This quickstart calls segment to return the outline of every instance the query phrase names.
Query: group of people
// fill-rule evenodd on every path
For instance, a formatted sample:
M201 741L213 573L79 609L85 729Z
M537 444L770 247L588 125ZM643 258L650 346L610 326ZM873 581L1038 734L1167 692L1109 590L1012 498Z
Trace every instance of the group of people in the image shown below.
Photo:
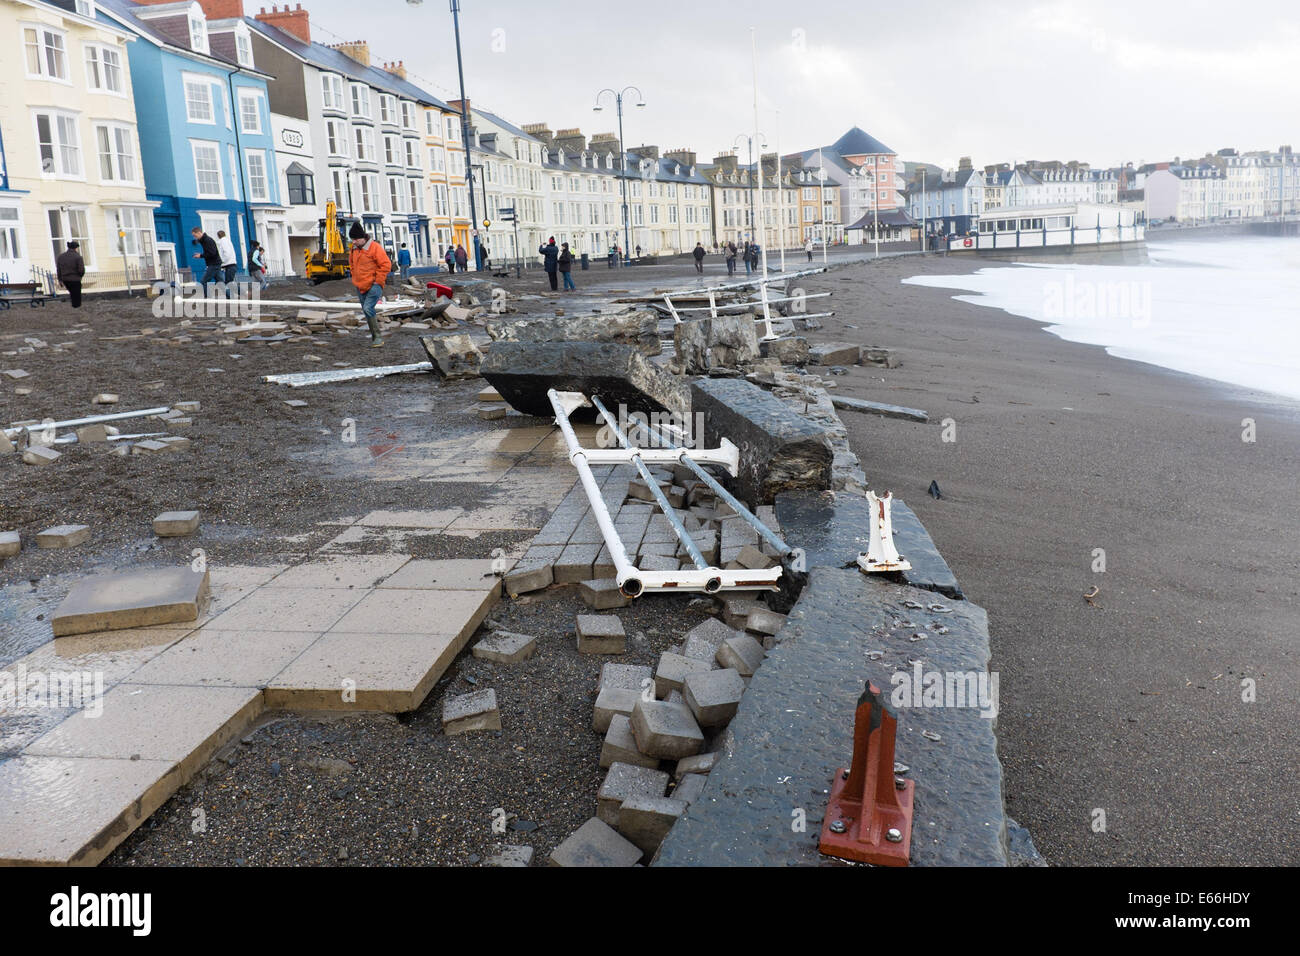
M555 238L551 236L546 244L539 245L538 252L543 258L543 268L548 277L550 288L554 292L558 289L557 274L563 274L564 290L575 290L576 286L571 275L574 258L568 243L564 242L557 246Z

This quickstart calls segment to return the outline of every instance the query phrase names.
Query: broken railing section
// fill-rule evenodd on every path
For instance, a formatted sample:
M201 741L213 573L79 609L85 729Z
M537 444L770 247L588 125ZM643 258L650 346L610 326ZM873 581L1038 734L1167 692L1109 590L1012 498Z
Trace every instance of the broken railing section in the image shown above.
M377 367L354 368L270 375L263 376L263 382L299 387L316 384L332 383L366 379L374 379L396 374L430 372L434 369L430 361L415 363Z
M726 467L733 476L737 468L737 449L727 441L717 450L688 451L680 448L640 449L633 447L631 441L598 398L590 400L580 392L565 392L549 389L547 393L568 449L570 460L577 470L592 511L615 566L615 578L621 592L630 599L648 591L706 592L711 593L736 588L778 590L783 568L779 566L768 569L721 569L710 566L645 466L646 459L659 462L680 462L702 473L692 459ZM695 567L673 571L642 571L632 564L590 467L591 462L602 464L632 464L638 469ZM618 439L621 447L616 449L588 449L581 446L569 420L572 413L581 407L596 407ZM738 514L768 538L779 541L748 509L736 502ZM782 553L789 554L790 549L780 541ZM711 477L705 477L706 483L718 489Z
M837 772L832 784L819 844L820 853L839 858L885 866L908 866L912 829L915 782L898 774L901 767L894 762L897 719L884 705L884 694L868 681L855 710L854 748L850 767Z
M880 496L869 490L865 493L870 509L870 529L868 550L859 554L857 563L864 572L906 571L913 567L896 549L892 524L892 491Z
M773 341L779 337L773 328L771 306L776 304L831 296L830 292L790 296L785 294L775 299L768 297L769 286L784 283L788 285L791 280L828 271L823 266L812 269L760 277L742 282L721 284L702 289L698 287L663 294L663 301L675 324L682 323L681 312L708 311L711 318L717 318L720 312L716 297L719 292L733 292L757 287L760 297L757 302L730 303L723 306L723 310L736 307L762 305L762 315L755 320L763 322L765 327L761 341ZM709 306L679 308L673 301L673 297L695 299L702 293L708 296ZM833 311L800 315L816 318L834 315Z

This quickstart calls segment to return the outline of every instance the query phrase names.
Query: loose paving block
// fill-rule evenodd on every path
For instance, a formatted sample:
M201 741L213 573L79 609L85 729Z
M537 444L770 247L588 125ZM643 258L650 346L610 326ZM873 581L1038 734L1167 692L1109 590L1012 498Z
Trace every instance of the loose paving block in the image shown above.
M524 556L505 576L503 582L506 592L513 597L547 587L554 582L553 565L563 552L562 546L541 546L533 545Z
M851 343L820 343L810 347L810 364L827 366L860 364L862 347Z
M599 654L623 654L626 649L626 634L621 621L614 615L578 615L576 621L578 653Z
M644 754L665 759L678 759L698 753L703 747L703 735L691 711L685 704L665 701L646 701L638 697L631 716L631 724L638 748Z
M420 336L419 340L426 352L436 375L441 378L452 379L472 378L478 375L483 359L483 354L474 344L468 334L454 334L439 336Z
M608 768L616 762L654 769L659 767L659 758L643 755L637 748L635 738L632 732L629 717L616 713L611 720L602 745L599 765L603 768Z
M3 370L3 374L10 378L10 379L17 380L28 377L29 373L22 369L10 369L8 370Z
M766 635L775 635L785 623L786 616L765 608L751 611L746 623L746 629L751 632Z
M24 463L39 466L49 465L61 458L61 453L45 446L37 445L32 445L23 452L22 459Z
M610 686L600 689L595 702L593 717L593 727L598 733L605 734L610 728L613 718L620 715L630 718L638 701L642 699L642 691L634 689Z
M689 806L686 801L670 797L632 796L625 800L620 807L618 827L621 835L642 850L648 858L652 857L672 827Z
M149 439L137 442L131 446L131 455L145 455L162 453L170 450L170 445L167 443Z
M671 794L671 798L679 800L689 805L701 796L708 782L708 774L702 774L694 773L683 776Z
M619 809L624 801L634 796L653 797L662 797L667 789L670 777L668 773L642 766L619 762L615 762L611 766L597 794L597 817L617 829L619 822Z
M491 403L482 403L476 406L476 413L479 419L487 421L492 421L504 419L507 415L509 410L507 406L503 403L489 404Z
M644 571L677 571L680 567L680 561L674 557L670 557L651 553L643 553L638 562L638 569Z
M161 537L175 537L188 536L198 530L201 514L197 511L172 511L160 514L153 521L154 533Z
M100 393L95 395L92 399L92 404L116 404L119 400L119 396L111 393Z
M75 429L75 433L79 443L94 443L107 442L108 438L108 432L105 424L90 424Z
M745 569L758 570L774 567L777 562L770 556L766 554L757 546L751 544L743 546L736 559Z
M307 401L299 399L290 399L286 400L283 400L283 404L293 409L308 407L309 403Z
M709 618L686 633L682 651L683 656L710 661L714 660L718 649L727 638L739 636L741 632L728 626L716 618Z
M532 657L537 648L536 638L532 636L502 631L491 633L472 647L472 655L477 658L503 663L519 663Z
M743 630L747 625L750 614L757 610L762 609L766 606L752 599L734 598L725 598L723 602L723 621L729 626L738 630Z
M13 556L19 553L21 549L20 533L16 531L5 531L0 533L0 558L5 558Z
M685 701L701 727L716 727L727 723L735 714L745 689L745 683L739 672L731 668L705 672L697 672L687 675L683 682L683 694Z
M596 690L597 694L607 688L616 688L632 690L640 692L648 690L653 684L653 669L649 666L608 662L603 664Z
M502 726L495 691L490 688L448 698L443 702L442 717L443 731L448 736L484 730L500 730Z
M714 768L719 758L719 754L715 752L699 754L679 760L676 765L673 774L674 780L680 782L681 778L688 774L707 774Z
M715 658L723 668L735 668L743 678L752 676L761 664L764 657L764 650L761 644L747 634L726 639L718 651Z
M585 603L590 607L596 610L605 610L624 607L631 603L631 599L625 596L618 587L616 580L609 578L581 582L579 586L579 593Z
M592 566L593 581L608 582L616 578L617 568L608 547L603 546ZM614 587L618 588L615 580Z
M208 596L209 576L207 571L195 572L187 565L180 567L95 575L76 583L51 618L53 634L59 636L197 620Z
M661 656L655 674L655 688L656 696L663 700L671 690L681 690L686 676L692 673L710 671L713 665L711 661L689 657L666 650Z
M185 413L194 413L200 411L200 402L196 401L181 401L173 404L173 409Z
M487 859L483 865L501 867L528 867L531 863L534 853L534 848L530 846L508 846L502 847L499 853Z
M501 402L502 398L499 392L495 388L487 387L477 393L477 400L480 402Z
M559 559L553 564L554 583L579 583L593 578L592 570L593 565L601 550L601 544L583 544L571 543L565 547Z
M83 525L60 525L45 530L37 534L37 546L41 548L52 549L73 547L81 544L89 540L91 533L89 526Z
M573 867L633 867L642 857L643 851L620 835L612 828L597 817L593 817L558 845L551 853L549 861L550 866Z

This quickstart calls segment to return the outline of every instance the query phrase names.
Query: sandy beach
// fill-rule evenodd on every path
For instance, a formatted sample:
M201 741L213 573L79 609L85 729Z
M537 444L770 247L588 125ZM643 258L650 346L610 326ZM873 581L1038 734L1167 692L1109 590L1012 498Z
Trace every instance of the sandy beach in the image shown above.
M926 409L931 421L925 425L841 412L873 488L893 490L918 512L970 598L987 609L1000 686L999 749L1004 765L1008 813L1029 828L1040 851L1055 865L1297 864L1295 764L1300 737L1297 647L1300 619L1296 474L1300 459L1300 408L1289 401L1109 356L1100 348L1064 342L1027 319L952 299L949 291L902 285L899 279L920 273L951 274L997 264L961 258L903 258L852 267L807 284L810 291L834 290L837 315L810 339L851 341L894 348L904 364L898 369L855 368L835 380L840 394ZM1241 440L1245 418L1255 420L1256 442ZM955 422L954 442L942 441L943 420ZM1092 571L1097 548L1105 550L1105 573ZM1256 701L1243 702L1245 679L1254 681ZM931 479L939 483L942 501L925 494ZM1101 589L1090 605L1083 596L1093 585Z

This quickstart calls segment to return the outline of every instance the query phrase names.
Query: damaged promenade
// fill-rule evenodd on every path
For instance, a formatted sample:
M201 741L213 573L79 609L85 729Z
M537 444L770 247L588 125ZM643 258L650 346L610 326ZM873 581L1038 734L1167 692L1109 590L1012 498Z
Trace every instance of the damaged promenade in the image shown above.
M841 415L878 414L896 428L935 427L918 408L840 395L839 382L887 376L903 359L861 328L827 333L792 314L779 341L760 348L763 324L741 309L679 323L619 273L569 297L530 296L502 281L509 312L493 312L491 286L459 286L460 311L392 325L385 350L365 350L346 324L286 309L252 333L157 322L143 301L108 300L79 316L58 304L6 320L0 365L27 372L0 400L2 423L93 416L95 394L116 395L115 411L167 406L167 417L115 424L118 439L49 445L60 457L40 466L6 455L0 531L20 531L20 550L1 565L5 665L104 671L104 725L45 709L0 716L0 856L11 862L285 864L837 864L816 851L832 775L853 756L853 710L867 677L887 691L897 670L986 671L988 626L904 501L894 504L896 539L911 571L865 576L853 561L867 546L871 455L850 447ZM620 594L613 562L540 385L568 389L595 381L611 405L637 403L702 421L706 448L726 437L740 447L737 474L723 483L806 560L782 591ZM896 759L916 789L911 865L1016 863L1037 857L1023 832L1005 819L993 719L969 708L900 712ZM682 464L649 466L654 488L628 464L592 467L602 498L636 568L675 572L692 557L658 508L661 494L711 567L760 570L781 567L782 555ZM64 601L85 576L193 564L206 579L189 618L50 638ZM265 377L361 368L381 363L430 367L387 377L286 387ZM186 444L151 454L119 451L133 433L176 432ZM74 797L40 829L30 819L50 781ZM36 534L56 525L87 527L90 536L65 548L37 547ZM801 279L808 292L844 293L851 267ZM197 527L175 536L156 532L158 512L197 512ZM588 449L609 443L593 421L575 416L575 436ZM678 290L687 282L665 269L648 284ZM275 298L334 291L281 284ZM133 735L176 716L173 729Z

